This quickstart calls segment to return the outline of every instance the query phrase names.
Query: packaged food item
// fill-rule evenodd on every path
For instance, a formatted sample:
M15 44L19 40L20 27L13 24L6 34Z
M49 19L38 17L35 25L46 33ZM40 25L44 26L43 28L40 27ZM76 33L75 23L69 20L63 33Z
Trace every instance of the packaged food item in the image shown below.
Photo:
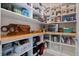
M1 3L1 8L7 9L8 10L13 11L14 7L11 3Z
M8 44L3 44L2 47L2 55L5 56L11 55L14 51L14 48L12 43L6 43Z
M9 29L8 26L2 26L1 29L2 32L8 32Z
M31 3L27 3L27 5L31 6Z
M70 21L69 16L63 16L62 20L65 22L68 21Z
M39 55L42 55L44 52L45 47L45 43L42 43L38 46L39 50Z
M63 32L63 28L58 28L58 32Z
M30 11L28 9L24 8L22 8L22 15L26 16L30 16Z
M61 17L59 16L55 18L55 22L61 22Z
M15 35L22 34L26 34L30 33L30 26L28 25L14 24L8 24L10 25L2 26L1 28L1 32L5 32L3 33L8 32L7 36L8 35Z
M22 14L21 8L16 7L15 6L13 11L17 13Z
M65 33L69 33L73 32L73 29L71 28L65 28L63 29Z
M61 11L56 11L56 15L59 16L61 15Z

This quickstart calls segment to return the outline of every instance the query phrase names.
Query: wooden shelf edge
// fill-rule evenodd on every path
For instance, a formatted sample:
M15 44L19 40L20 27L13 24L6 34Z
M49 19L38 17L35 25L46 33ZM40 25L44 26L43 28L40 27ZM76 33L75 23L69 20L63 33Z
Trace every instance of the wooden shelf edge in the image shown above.
M46 34L57 35L63 35L72 36L76 36L78 34L76 33L69 33L57 32L46 32Z
M46 33L41 32L39 33L32 33L28 34L18 35L14 36L16 35L12 36L2 36L0 37L1 39L1 43L3 44L9 42L17 41L18 40L24 39L27 38L25 39L35 36L39 36L44 34Z
M0 37L1 39L1 44L3 42L7 42L7 41L11 42L23 39L28 38L35 36L44 35L44 34L57 35L63 35L72 36L76 36L76 33L65 33L53 32L42 32L38 33L33 33L20 35L12 36L2 36Z

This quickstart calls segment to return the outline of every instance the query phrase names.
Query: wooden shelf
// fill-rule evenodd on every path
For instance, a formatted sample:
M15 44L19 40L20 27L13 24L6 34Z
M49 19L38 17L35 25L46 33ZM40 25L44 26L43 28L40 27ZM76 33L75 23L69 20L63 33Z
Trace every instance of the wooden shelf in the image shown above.
M76 36L76 33L62 33L50 32L42 32L40 33L33 33L20 35L12 36L1 36L1 43L4 44L6 43L15 41L23 39L28 38L35 36L44 35L45 34L58 35L63 35L72 36Z
M15 41L27 38L30 38L34 36L39 36L44 34L46 33L29 33L31 34L26 34L13 36L2 36L1 39L1 43L3 44Z
M69 33L57 32L46 32L46 34L57 35L63 35L72 36L76 36L78 34L74 33Z

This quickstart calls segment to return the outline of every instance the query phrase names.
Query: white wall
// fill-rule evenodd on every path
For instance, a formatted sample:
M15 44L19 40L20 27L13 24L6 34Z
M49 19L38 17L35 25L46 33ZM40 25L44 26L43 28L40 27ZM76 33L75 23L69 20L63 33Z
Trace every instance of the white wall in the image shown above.
M75 5L77 6L77 50L76 48L77 51L76 52L79 57L79 4Z

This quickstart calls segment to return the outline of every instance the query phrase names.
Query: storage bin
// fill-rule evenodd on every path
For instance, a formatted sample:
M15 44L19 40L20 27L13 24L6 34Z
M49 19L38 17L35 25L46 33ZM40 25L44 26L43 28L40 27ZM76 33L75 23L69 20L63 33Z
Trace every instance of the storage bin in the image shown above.
M8 10L13 11L14 6L10 3L1 3L1 8L7 9Z
M15 48L11 47L7 49L5 48L2 53L3 56L7 56L12 54L13 53L13 49Z
M64 28L64 32L66 33L70 33L74 31L73 30L72 28Z
M22 53L22 46L19 46L15 47L15 53L19 54Z
M21 14L22 14L21 9L21 8L14 7L14 12Z
M28 50L31 46L31 44L27 43L16 47L15 50L16 53L19 54L23 52Z
M27 16L31 16L29 14L29 10L24 8L22 8L22 15Z

